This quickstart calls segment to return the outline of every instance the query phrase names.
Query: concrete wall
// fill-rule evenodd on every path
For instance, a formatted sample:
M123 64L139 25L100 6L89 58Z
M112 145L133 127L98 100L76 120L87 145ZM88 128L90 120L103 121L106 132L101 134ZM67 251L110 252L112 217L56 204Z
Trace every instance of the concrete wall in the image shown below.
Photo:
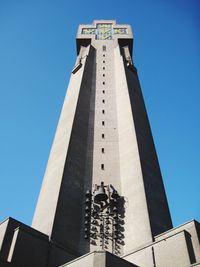
M148 213L152 235L154 236L167 230L172 228L172 223L168 205L161 173L156 152L149 122L142 93L136 69L131 63L129 58L126 54L128 49L122 48L121 53L123 57L124 65L124 70L126 77L133 118L137 140L138 147L143 180L145 191L146 202L148 209Z
M120 177L122 189L121 193L126 199L125 208L125 240L124 253L130 250L138 247L152 241L152 236L146 200L144 184L142 170L135 129L131 107L127 82L124 70L123 58L120 54L120 47L115 47L115 60L116 94L117 107L118 121L119 143L120 171Z
M47 262L48 252L48 240L46 239L40 238L39 239L37 235L34 235L34 231L32 232L19 227L19 228L16 229L14 233L12 242L8 257L8 262L12 262L13 265L17 267L28 267L26 266L34 267L36 266L45 267Z
M0 266L27 267L37 267L35 266L44 267L54 267L71 260L74 259L74 255L69 253L67 250L49 240L48 236L12 218L9 218L0 224L1 241L0 258Z
M173 229L166 232L156 237L155 236L155 241L147 245L124 256L125 259L138 265L142 267L155 267L153 266L162 267L171 267L171 266L175 267L192 266L196 264L200 263L199 257L200 251L198 225L199 225L195 220L190 222Z
M188 252L188 255L190 259L191 264L195 263L196 262L200 262L200 226L199 228L200 224L197 221L193 220L189 222L179 226L173 229L163 233L155 237L155 241L157 242L158 241L165 240L169 239L175 235L182 233L184 234L186 244ZM171 248L172 251L172 246L170 246ZM175 249L174 249L175 251L177 250Z
M91 171L92 165L91 161L92 157L92 149L88 150L88 143L92 144L89 140L93 139L92 128L89 136L88 129L94 108L89 104L94 97L92 93L94 86L94 82L90 77L95 76L90 73L95 71L95 49L89 46L88 48L82 48L78 57L76 65L81 58L82 66L76 73L72 74L61 114L47 167L33 221L33 227L49 235L54 243L59 244L75 254L76 257L80 255L79 243L83 236L81 232L83 216L82 214L84 193L85 193L85 183L90 188L91 180ZM88 251L86 243L83 253ZM94 100L91 102L94 104Z
M96 75L91 72L95 71L95 49L92 47L88 47L89 53L86 60L84 72L80 86L80 90L70 138L63 174L54 221L53 230L51 236L52 240L66 248L83 253L88 252L87 245L86 243L82 252L80 248L80 239L84 240L84 236L81 231L84 226L83 220L84 218L83 214L85 193L85 187L87 182L91 181L91 177L86 177L86 168L87 170L87 175L91 175L92 161L91 163L93 151L88 151L88 142L93 136L93 131L90 126L91 105L91 93L94 81L90 78ZM90 130L90 136L87 134Z
M12 231L9 231L11 233L7 234L6 236L6 232L8 233L8 228L9 219L7 219L1 223L0 226L0 258L6 260L8 255L10 245L8 244L10 244L12 239L13 233ZM6 243L6 239L7 237L7 241Z
M102 251L98 251L100 252L93 252L85 255L73 261L66 264L62 265L62 267L86 267L137 267L137 266L112 254Z
M186 237L187 234L183 231L180 232L174 235L169 238L165 239L160 242L156 243L154 247L155 257L156 266L161 267L165 265L168 266L173 266L177 267L188 266L192 263L195 263L190 261L189 253L187 244Z
M9 218L0 225L1 233L3 228L4 230L3 239L1 243L0 259L6 267L8 265L17 267L28 266L32 267L37 266L46 266L47 261L49 241L47 236L41 233L18 221L11 218Z
M13 242L14 238L16 241L16 233L18 233L20 228L20 235L22 231L27 233L32 234L32 236L39 240L39 243L42 239L47 245L48 241L48 237L45 235L39 232L32 229L28 226L12 218L8 218L8 219L1 223L0 228L1 236L1 240L0 258L6 261L7 261L12 249L13 252L15 247ZM19 255L23 256L23 249L21 246ZM27 244L31 245L31 239ZM39 245L38 248L39 250Z
M72 267L80 267L78 266L85 267L93 267L94 265L94 260L95 254L93 251L92 253L86 254L85 255L78 258L77 259L63 265L61 266L63 267L67 266Z

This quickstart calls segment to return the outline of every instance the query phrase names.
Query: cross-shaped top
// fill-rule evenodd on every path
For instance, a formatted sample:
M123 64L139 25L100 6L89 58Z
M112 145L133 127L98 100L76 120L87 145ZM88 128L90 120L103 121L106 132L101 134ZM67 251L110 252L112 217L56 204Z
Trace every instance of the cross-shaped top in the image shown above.
M115 21L113 20L98 20L94 21L92 25L80 25L78 31L77 38L94 38L97 40L111 40L116 38L114 37L121 38L132 38L132 34L131 29L129 25L117 25Z
M79 26L76 38L77 44L77 54L79 53L81 45L82 46L88 46L89 44L93 44L93 45L98 42L108 42L112 43L112 41L115 43L119 43L119 45L124 46L128 45L131 53L132 55L133 38L132 29L131 31L131 26L126 24L116 24L116 20L96 20L90 25L87 24L83 25L79 25Z

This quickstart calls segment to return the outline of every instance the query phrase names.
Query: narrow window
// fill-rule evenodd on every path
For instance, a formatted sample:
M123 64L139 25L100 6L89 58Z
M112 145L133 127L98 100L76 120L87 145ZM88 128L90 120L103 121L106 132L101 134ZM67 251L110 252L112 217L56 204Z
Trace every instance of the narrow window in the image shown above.
M105 67L103 67L103 70L105 70Z
M106 138L105 137L104 133L103 135L102 133L102 139Z
M105 90L102 90L102 93L105 94Z
M105 103L105 100L103 98L102 103Z
M104 164L101 164L101 170L104 170Z
M105 121L102 121L102 126L106 125L105 124Z
M104 52L105 50L106 52L106 46L104 44L102 48Z
M105 77L105 74L103 74L103 77Z
M105 54L103 54L103 57L105 57Z
M105 63L105 61L102 62Z
M105 82L103 82L103 85L105 85Z
M101 152L104 153L105 152L104 148L101 148Z
M102 114L105 114L105 110L102 110Z

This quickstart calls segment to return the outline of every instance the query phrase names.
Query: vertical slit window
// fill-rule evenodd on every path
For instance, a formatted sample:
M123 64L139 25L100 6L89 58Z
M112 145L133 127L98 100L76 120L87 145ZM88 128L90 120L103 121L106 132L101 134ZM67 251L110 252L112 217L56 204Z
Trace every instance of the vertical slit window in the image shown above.
M105 100L103 98L102 103L105 103Z
M101 164L101 170L104 170L104 164Z
M105 152L104 148L101 148L101 152L104 153L105 153Z
M105 121L102 121L102 126L105 126Z
M106 138L105 137L104 133L103 135L102 133L102 139Z
M105 110L102 110L102 114L105 114Z
M105 94L105 90L102 90L102 93Z

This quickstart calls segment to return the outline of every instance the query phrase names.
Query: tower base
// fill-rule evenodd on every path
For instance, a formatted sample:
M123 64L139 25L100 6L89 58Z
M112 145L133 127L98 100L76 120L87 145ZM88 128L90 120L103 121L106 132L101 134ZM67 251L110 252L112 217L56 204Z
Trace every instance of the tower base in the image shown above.
M181 267L200 266L200 225L197 221L193 220L178 227L172 229L154 237L154 242L145 245L127 253L122 258L105 251L91 252L82 256L69 248L64 248L50 240L48 236L12 218L8 218L0 224L0 267L50 267L106 267L148 267Z

